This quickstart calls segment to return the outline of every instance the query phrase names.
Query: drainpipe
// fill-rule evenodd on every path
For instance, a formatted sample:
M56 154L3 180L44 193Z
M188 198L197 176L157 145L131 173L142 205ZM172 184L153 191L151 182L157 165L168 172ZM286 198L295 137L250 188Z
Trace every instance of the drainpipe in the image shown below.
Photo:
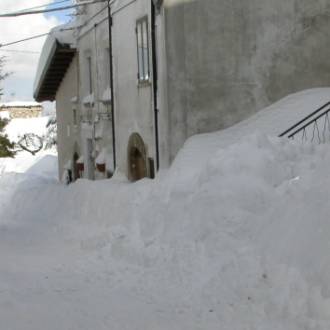
M158 92L158 75L157 64L156 41L156 9L155 5L154 0L151 0L151 31L152 53L152 63L153 89L154 111L155 138L156 152L156 167L158 172L160 166L159 147L159 119L158 121L159 113L157 96Z
M115 125L115 121L114 100L114 96L113 67L113 63L112 58L113 60L112 41L112 21L110 0L108 0L108 17L109 39L109 58L110 66L109 64L110 70L109 69L110 79L111 101L111 105L112 127L112 131L113 153L113 160L114 172L116 168L116 144Z

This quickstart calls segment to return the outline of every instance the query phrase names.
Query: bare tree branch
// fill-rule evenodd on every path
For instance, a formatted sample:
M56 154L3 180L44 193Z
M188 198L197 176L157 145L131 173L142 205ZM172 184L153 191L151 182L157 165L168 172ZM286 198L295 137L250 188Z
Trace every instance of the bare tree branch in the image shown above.
M0 56L0 83L1 85L1 81L2 81L7 78L10 74L10 73L3 72L3 69L6 57L4 56ZM0 84L0 97L3 95L2 91L3 89Z

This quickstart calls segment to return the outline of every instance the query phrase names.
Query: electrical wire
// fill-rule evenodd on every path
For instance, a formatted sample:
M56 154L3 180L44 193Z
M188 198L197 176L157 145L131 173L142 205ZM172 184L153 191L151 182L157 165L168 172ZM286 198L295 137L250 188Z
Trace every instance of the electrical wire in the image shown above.
M7 43L3 44L0 44L0 51L2 47L6 47L7 46L12 45L23 42L39 38L52 34L52 30L51 32L41 34L33 36L23 39L12 42ZM66 28L55 30L60 32L64 31L73 30L77 28L79 28L79 25L78 27Z
M38 38L40 38L51 34L53 32L49 32L47 33L41 34L33 36L23 39L12 42L7 43L3 44L0 43L0 51L6 51L2 49L4 47L31 40ZM64 31L76 29L81 28L85 26L94 18L104 11L108 6L109 5L106 6L100 10L89 19L85 22L82 25L71 28L66 28L60 29L57 31ZM90 4L101 2L105 2L108 0L102 0L96 1L98 0L87 3ZM84 5L87 4L85 1L84 3L80 5ZM0 16L1 18L1 14Z
M27 38L3 44L0 43L0 52L2 49L2 47L4 47L19 43L43 37L48 35L52 33L53 32L50 32L38 35L37 35ZM107 7L107 6L103 8L94 15L83 24L75 27L69 28L65 28L57 30L58 31L63 31L72 30L84 27L85 26L94 18L104 11ZM102 2L104 1L99 1Z
M17 16L29 15L45 13L49 12L60 11L76 8L87 5L103 2L107 1L105 0L90 0L92 1L87 1L82 3L78 3L74 5L66 6L62 7L52 8L40 10L30 11L26 11L16 12L4 14L0 14L0 18L19 17Z
M63 0L59 1L55 1L51 3L46 3L42 5L37 6L29 8L21 9L23 10L19 10L16 12L24 12L37 9L47 7L56 5L67 2L71 2L73 0Z
M0 48L7 46L12 45L26 41L32 40L38 38L40 38L46 36L50 34L50 32L46 33L37 35L27 38L12 42L11 42L4 44L0 44Z
M7 49L0 49L0 52L5 52L20 53L35 54L40 54L40 52L36 51L21 50Z
M101 14L104 10L108 8L108 5L104 7L92 16L81 25L81 29L82 28L86 26L96 17ZM92 26L92 27L83 33L78 36L78 40L85 36L85 35L91 31L96 27L94 26ZM98 25L102 23L102 22L108 19L108 17L105 18L95 24Z

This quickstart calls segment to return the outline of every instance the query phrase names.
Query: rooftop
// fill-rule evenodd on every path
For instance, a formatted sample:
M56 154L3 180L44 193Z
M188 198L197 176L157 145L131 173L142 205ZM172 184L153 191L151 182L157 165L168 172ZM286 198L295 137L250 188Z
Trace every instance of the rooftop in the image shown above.
M34 97L38 102L47 101L54 101L55 99L57 90L76 52L76 49L74 45L74 24L72 23L53 28L45 43L40 57L34 85Z

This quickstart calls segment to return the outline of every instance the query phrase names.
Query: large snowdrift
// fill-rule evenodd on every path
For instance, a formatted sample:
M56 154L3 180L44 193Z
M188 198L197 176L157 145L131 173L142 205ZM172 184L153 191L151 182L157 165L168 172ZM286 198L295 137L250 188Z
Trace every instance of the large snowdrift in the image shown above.
M116 179L108 181L89 182L83 179L68 187L24 174L4 174L0 180L0 319L7 329L24 330L49 329L137 329L179 330L188 329L273 330L330 329L329 238L330 234L328 197L330 193L330 178L329 174L330 148L328 144L319 146L305 145L264 134L266 128L284 124L280 119L275 124L274 117L280 117L281 109L293 118L294 108L313 98L313 91L288 98L255 117L226 131L192 138L181 151L173 167L155 181L145 180L132 184ZM312 111L319 101L325 103L329 90L316 90ZM203 161L189 161L204 156ZM266 116L274 119L267 123Z

